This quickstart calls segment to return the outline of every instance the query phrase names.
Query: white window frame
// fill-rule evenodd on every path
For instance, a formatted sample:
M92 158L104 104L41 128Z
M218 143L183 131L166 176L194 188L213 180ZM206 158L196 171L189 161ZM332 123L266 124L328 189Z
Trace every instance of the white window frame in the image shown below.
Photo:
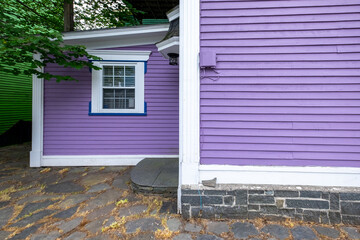
M135 109L103 109L103 70L96 70L92 69L92 83L91 106L91 114L140 114L145 113L144 98L144 85L145 65L152 51L135 51L113 50L90 50L89 53L96 56L97 56L103 59L99 61L94 61L94 65L95 65L101 68L106 65L113 66L135 66Z

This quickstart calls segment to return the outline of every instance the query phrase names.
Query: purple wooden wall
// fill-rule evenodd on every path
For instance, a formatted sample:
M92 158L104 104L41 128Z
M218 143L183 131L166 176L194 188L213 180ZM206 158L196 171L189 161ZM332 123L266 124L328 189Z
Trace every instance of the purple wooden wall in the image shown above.
M201 0L201 51L216 51L218 59L217 68L221 78L216 81L206 78L201 79L201 164L261 165L314 166L337 166L360 167L360 4L360 0L334 0L322 1L318 0L306 1L300 0L278 1ZM206 75L216 76L213 72L207 70Z
M66 72L78 78L80 82L65 82L57 83L53 81L46 81L44 88L44 155L140 155L144 154L155 155L178 155L178 67L170 66L153 45L135 47L127 47L128 50L151 50L152 54L148 62L148 69L145 78L145 98L148 108L148 116L88 116L88 105L91 98L91 74L88 69L78 70L64 69L54 65L47 67L46 71L61 73Z

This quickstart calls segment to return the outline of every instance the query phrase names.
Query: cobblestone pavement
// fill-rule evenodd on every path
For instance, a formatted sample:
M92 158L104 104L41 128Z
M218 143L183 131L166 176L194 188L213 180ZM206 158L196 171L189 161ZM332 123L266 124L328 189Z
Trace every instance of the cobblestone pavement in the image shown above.
M124 167L80 167L58 168L29 168L27 163L30 144L23 144L0 148L0 239L30 239L34 240L47 239L97 239L101 240L114 239L163 239L186 240L192 239L205 240L234 239L360 239L359 226L329 225L322 225L291 221L273 222L263 219L245 220L216 220L194 219L187 222L175 213L176 205L176 200L157 196L146 196L135 194L130 190L128 185L130 168Z

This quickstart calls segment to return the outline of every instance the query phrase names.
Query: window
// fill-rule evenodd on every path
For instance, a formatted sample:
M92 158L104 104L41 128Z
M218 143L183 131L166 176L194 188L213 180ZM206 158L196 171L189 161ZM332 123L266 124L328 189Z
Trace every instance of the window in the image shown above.
M98 56L103 59L100 61L96 61L93 63L101 68L101 70L92 70L92 97L89 111L89 115L146 115L146 105L144 101L144 76L146 69L146 62L148 59L151 52L149 51L122 51L116 50L112 51L104 50L95 51L89 51L90 54Z

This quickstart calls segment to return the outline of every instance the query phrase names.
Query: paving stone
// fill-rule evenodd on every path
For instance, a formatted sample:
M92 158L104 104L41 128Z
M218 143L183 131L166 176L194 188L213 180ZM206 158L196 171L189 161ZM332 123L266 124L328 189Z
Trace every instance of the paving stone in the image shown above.
M58 213L53 216L55 218L59 218L64 219L69 218L75 214L78 208L77 206L70 208L66 210L62 211Z
M8 208L1 209L0 212L0 228L1 228L5 225L6 225L8 221L11 217L14 211L13 207L6 207Z
M78 226L79 226L82 221L82 218L75 218L75 219L65 222L66 221L61 221L59 225L57 227L63 231L63 233L65 233L69 232L74 229Z
M30 203L26 205L25 206L16 218L15 218L16 220L21 218L34 212L38 210L46 208L51 205L55 203L55 201L47 200L46 201L33 203Z
M103 182L110 181L114 176L114 174L112 173L89 173L81 179L79 183L86 186L90 186L95 185L101 183L105 183Z
M75 232L73 233L67 237L63 239L66 240L77 240L84 239L86 238L86 234L82 232Z
M61 234L56 231L52 231L54 232L51 232L47 234L36 234L32 235L31 240L55 240L61 236Z
M190 234L178 234L180 235L176 235L173 239L174 240L192 240L192 238Z
M185 226L185 231L197 233L201 231L202 230L202 226L196 225L191 223L187 223Z
M312 227L316 230L318 234L332 238L338 238L340 236L340 232L338 230L331 228L327 227L316 226Z
M12 232L4 231L0 231L0 239L6 239L11 233Z
M86 218L91 221L95 219L106 215L110 215L111 211L115 208L115 205L111 204L107 206L99 209L97 209L92 212L88 214Z
M120 191L112 189L110 189L101 194L97 197L88 201L87 204L87 206L82 210L87 211L88 211L98 207L107 205L108 203L112 203L119 199L120 198L122 194Z
M27 228L18 234L17 234L11 238L9 239L12 240L22 240L27 238L28 236L37 231L37 229L42 225L35 225L33 226L32 226L28 228Z
M72 193L81 192L85 190L85 188L84 187L79 185L72 182L63 182L61 183L50 185L45 188L45 192L56 193Z
M67 208L72 206L77 205L89 199L95 195L92 194L75 194L77 195L70 196L65 199L58 204L58 207L63 208Z
M105 167L102 171L101 169L101 172L113 172L118 173L122 172L128 168L129 167L115 166L109 166Z
M69 175L77 173L82 173L86 171L87 167L71 167L67 173L67 175Z
M129 239L134 240L150 240L155 239L154 234L152 233L146 233L144 234L140 234Z
M18 198L29 194L34 193L41 190L41 188L37 187L33 188L31 188L26 190L18 191L11 194L10 195L11 198Z
M176 231L180 230L180 228L182 224L180 220L176 218L172 218L167 220L167 225L170 231Z
M121 208L119 211L119 217L134 215L141 214L146 212L148 208L148 206L144 205L136 205L131 207Z
M161 213L176 214L177 212L177 203L175 202L170 201L168 202L163 202L162 206L159 211Z
M207 225L207 231L220 235L222 233L230 232L229 231L229 227L226 223L222 222L212 222Z
M247 238L251 235L258 235L259 233L252 223L244 223L238 222L233 224L232 223L231 230L234 234L234 237L237 239L245 239Z
M43 176L40 178L36 180L41 184L48 185L56 183L60 180L61 176L56 173L55 174L54 172L49 175Z
M101 183L103 184L98 184L91 187L87 192L90 193L98 192L110 189L112 187L105 183Z
M127 234L128 233L132 233L136 232L136 228L140 228L141 231L150 231L154 232L158 229L163 229L162 225L161 227L161 223L158 219L152 218L143 218L128 222L125 225Z
M117 188L127 190L128 188L127 182L130 180L128 178L124 179L122 178L118 178L114 180L112 184L112 186Z
M108 227L115 222L116 222L116 219L112 216L110 216L104 224L103 226L106 227Z
M308 227L300 226L298 226L291 229L291 230L294 240L311 240L318 239L312 229Z
M37 202L47 200L52 200L57 199L63 197L59 195L32 195L25 198L20 199L17 203L18 205L22 205L26 203L35 202Z
M359 232L356 228L352 227L343 227L342 229L347 233L350 238L355 239L360 239L360 234Z
M1 201L0 204L0 208L1 208L5 207L9 205L10 201Z
M24 227L29 224L31 224L50 215L55 212L52 210L43 210L41 211L36 213L30 216L20 220L17 222L11 225L11 227Z
M205 235L200 235L195 239L198 240L223 240L223 238L217 237L218 236L203 234Z
M91 222L86 225L85 224L85 229L94 234L100 233L102 229L104 222L108 219L103 217L101 218Z
M99 235L91 238L87 238L87 240L109 240L113 239L108 235L103 233ZM122 235L119 239L123 239Z
M276 239L284 240L288 238L290 234L288 229L282 226L278 225L267 225L261 229L262 232L270 234L272 236L278 238Z

